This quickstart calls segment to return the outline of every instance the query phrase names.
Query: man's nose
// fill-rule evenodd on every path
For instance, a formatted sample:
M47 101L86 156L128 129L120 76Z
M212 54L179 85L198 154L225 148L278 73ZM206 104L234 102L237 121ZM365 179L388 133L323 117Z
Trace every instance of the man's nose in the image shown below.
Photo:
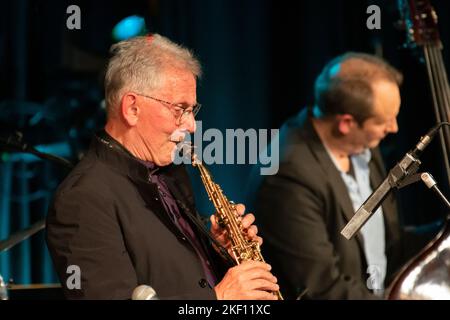
M398 131L398 124L396 119L390 123L387 129L388 133L397 133Z
M192 113L188 115L184 121L183 120L182 127L184 128L191 133L194 133L196 129L196 123L194 115Z

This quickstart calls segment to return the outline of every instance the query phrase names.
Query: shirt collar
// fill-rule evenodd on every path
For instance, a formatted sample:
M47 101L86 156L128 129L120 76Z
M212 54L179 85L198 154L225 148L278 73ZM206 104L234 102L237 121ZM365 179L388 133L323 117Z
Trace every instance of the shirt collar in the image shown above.
M365 163L369 164L370 160L371 162L372 155L372 151L371 153L370 149L367 148L361 153L353 156L356 157L357 157L363 160Z
M372 157L372 154L369 148L365 148L361 153L350 156L350 159L360 160L367 164L368 165ZM323 144L324 147L331 159L338 171L342 173L343 172L338 164L338 161L325 144Z
M149 171L150 174L154 174L159 168L155 163L151 161L147 161L139 159L137 160L144 165Z

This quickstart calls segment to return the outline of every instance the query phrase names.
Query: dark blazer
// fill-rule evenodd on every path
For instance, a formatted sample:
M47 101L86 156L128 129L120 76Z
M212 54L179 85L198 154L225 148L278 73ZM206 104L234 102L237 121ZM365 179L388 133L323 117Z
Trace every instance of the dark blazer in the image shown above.
M90 150L59 187L56 193L47 218L47 244L67 298L82 299L130 299L133 291L137 286L143 284L152 286L161 299L216 299L215 292L208 284L200 261L191 244L172 222L160 200L156 185L148 182L148 169L141 163L105 138L96 137L93 141ZM172 165L159 169L175 198L185 204L187 209L195 213L193 193L185 167ZM81 270L81 290L66 288L66 279L72 274L66 272L69 265L78 265ZM213 260L216 258L204 239L200 239Z
M339 233L355 213L345 184L315 131L305 109L296 117L289 120L280 130L280 165L278 173L272 176L258 176L259 171L254 173L250 189L258 190L254 206L257 224L264 240L262 251L269 263L273 265L273 272L278 278L282 293L288 298L295 299L304 288L308 289L307 297L318 299L360 299L373 298L366 285L367 267L363 249L363 240L360 232L351 241L347 240ZM399 233L395 201L392 197L388 197L383 204L386 233L386 244L388 263L388 276L392 271L393 251L399 239ZM386 175L378 149L373 149L370 165L372 188L376 187Z

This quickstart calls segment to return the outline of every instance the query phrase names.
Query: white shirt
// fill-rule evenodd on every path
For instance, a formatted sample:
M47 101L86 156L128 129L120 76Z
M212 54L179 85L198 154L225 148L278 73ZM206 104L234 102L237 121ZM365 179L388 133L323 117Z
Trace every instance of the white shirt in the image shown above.
M387 262L385 251L385 230L383 214L381 206L372 216L360 230L364 240L364 251L368 267L366 272L370 274L367 284L368 288L372 290L375 294L379 295L383 294ZM365 149L361 154L354 155L350 157L351 163L355 176L341 170L337 161L328 149L325 147L333 162L340 173L343 180L346 185L355 213L373 191L370 182L370 173L369 164L372 155L369 149Z

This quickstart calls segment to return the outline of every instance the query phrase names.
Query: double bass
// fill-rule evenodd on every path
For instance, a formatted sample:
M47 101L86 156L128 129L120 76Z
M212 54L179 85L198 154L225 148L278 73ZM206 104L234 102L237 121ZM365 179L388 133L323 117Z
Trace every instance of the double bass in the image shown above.
M420 52L426 67L433 103L436 122L450 121L450 91L442 55L443 46L439 35L437 23L437 15L429 0L398 0L401 17L407 33L407 47ZM394 300L421 300L450 299L450 215L448 215L443 228L431 242L401 270L387 291L387 299ZM448 128L444 127L440 134L440 144L446 175L450 184L450 166L449 162L450 140L450 133Z

